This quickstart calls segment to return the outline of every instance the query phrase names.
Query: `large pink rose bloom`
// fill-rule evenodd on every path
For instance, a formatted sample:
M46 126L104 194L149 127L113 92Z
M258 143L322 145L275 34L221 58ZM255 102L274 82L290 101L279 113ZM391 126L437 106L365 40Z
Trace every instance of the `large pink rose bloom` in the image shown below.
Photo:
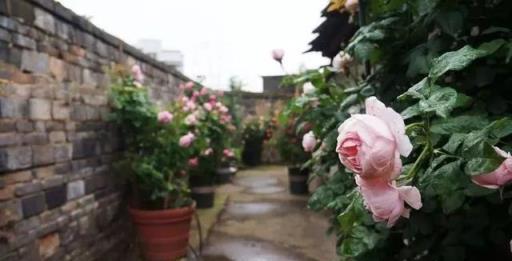
M490 189L496 189L509 183L512 179L512 156L508 153L502 150L495 146L494 148L498 155L499 155L505 159L501 165L495 170L489 173L484 174L475 176L472 177L472 181L476 184Z
M366 179L356 176L356 182L363 197L366 207L371 211L376 222L387 221L388 228L389 227L393 226L400 217L409 217L410 209L404 207L404 203L415 209L420 209L422 206L420 191L415 187L409 186L396 187L394 183L382 178L378 179Z
M366 100L366 114L354 114L341 125L338 130L339 136L336 150L339 156L340 161L350 170L364 178L372 178L385 177L389 180L395 179L400 173L402 165L400 155L404 156L408 156L412 150L412 145L409 139L405 133L405 125L402 117L392 109L387 107L375 97L371 97Z

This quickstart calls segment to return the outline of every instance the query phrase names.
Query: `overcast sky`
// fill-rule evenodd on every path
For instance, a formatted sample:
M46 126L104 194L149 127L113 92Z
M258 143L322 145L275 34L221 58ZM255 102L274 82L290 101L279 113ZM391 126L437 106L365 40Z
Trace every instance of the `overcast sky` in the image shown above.
M262 88L261 76L283 74L280 66L270 58L271 49L280 48L286 50L285 65L287 72L295 72L302 68L314 68L328 62L317 53L302 54L309 48L308 44L315 36L310 32L321 23L320 13L328 1L322 0L165 0L59 0L62 4L81 15L89 17L94 24L133 45L140 39L148 38L161 40L165 49L176 49L184 52L184 73L193 78L203 74L206 78L204 82L207 86L218 89L228 89L229 78L237 75L246 85L245 90L258 91Z

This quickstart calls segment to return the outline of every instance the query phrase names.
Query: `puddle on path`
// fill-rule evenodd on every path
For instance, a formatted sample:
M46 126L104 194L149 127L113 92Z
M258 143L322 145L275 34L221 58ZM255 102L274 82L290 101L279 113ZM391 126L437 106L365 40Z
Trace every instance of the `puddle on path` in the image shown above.
M242 238L233 237L216 233L209 240L210 244L203 250L203 260L208 261L312 261L311 259L303 257L289 249L279 247L267 242Z
M275 186L279 184L279 182L277 178L265 176L257 176L255 177L248 177L236 178L235 183L242 186L250 188L258 188L271 186Z
M261 187L251 188L247 190L248 193L255 194L272 194L282 192L286 190L284 187L276 186L269 186L267 187Z
M233 203L228 205L225 210L227 215L235 217L241 217L257 215L261 215L270 213L282 207L282 205L271 203L260 202L258 203Z
M235 202L227 205L222 219L234 219L238 220L248 218L255 218L255 216L261 216L265 215L274 216L278 216L285 213L289 213L295 211L300 211L306 207L306 203L299 201L285 201L281 202L257 202L239 203Z

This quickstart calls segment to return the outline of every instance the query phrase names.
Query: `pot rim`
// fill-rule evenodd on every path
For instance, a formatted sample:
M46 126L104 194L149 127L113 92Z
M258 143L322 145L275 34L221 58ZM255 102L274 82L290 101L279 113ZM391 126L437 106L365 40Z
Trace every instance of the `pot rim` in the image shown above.
M196 204L194 200L189 206L182 207L178 208L162 209L151 210L141 209L135 208L131 206L128 206L128 210L132 215L148 217L152 217L164 215L175 216L180 216L184 215L191 214L195 211L196 207Z

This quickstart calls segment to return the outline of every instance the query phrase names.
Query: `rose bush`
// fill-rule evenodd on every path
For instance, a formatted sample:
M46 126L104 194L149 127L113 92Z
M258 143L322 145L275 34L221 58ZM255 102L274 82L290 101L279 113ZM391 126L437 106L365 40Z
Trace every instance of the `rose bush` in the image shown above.
M179 138L179 145L188 152L189 156L187 170L193 180L205 184L213 184L216 169L227 162L232 161L235 155L231 150L232 146L232 141L231 137L235 129L232 123L232 117L229 110L221 100L220 94L209 90L191 82L180 85L181 93L172 109L173 114L187 132ZM227 158L225 151L231 152Z
M111 97L112 107L111 120L119 128L123 149L123 156L118 165L119 172L123 173L130 183L130 206L142 209L162 209L183 207L191 204L187 180L180 173L186 166L188 153L181 148L179 137L187 132L176 120L174 115L166 110L159 111L148 98L147 90L142 86L144 76L139 66L133 66L131 72L121 67L114 68L112 75Z
M332 230L338 237L338 254L346 260L511 260L512 221L510 179L510 157L512 133L511 98L507 89L512 70L511 17L506 10L511 10L512 3L505 1L433 1L375 0L360 2L355 7L351 21L360 27L351 40L342 44L343 50L329 66L307 72L287 79L295 85L312 84L315 90L294 100L291 108L301 123L308 122L320 143L305 164L323 184L310 198L310 209L332 211ZM331 1L329 12L346 11L345 1ZM373 95L384 103L377 102Z

